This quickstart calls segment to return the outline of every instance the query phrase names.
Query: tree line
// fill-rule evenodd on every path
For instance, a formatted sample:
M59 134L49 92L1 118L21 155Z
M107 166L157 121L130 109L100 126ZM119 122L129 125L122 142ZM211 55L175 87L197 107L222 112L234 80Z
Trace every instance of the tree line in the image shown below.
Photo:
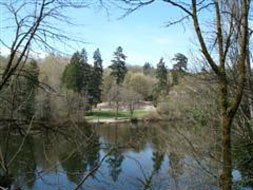
M42 60L28 59L28 63L20 68L20 72L17 76L13 76L13 81L3 89L5 91L0 95L4 101L1 105L1 117L8 119L12 114L12 119L24 119L28 121L33 117L38 120L49 121L62 115L57 112L64 112L61 110L69 110L68 116L73 115L69 112L76 112L82 118L85 111L93 110L91 108L96 108L99 103L104 102L108 102L114 106L116 110L116 117L123 101L131 112L135 111L136 106L141 100L150 101L156 106L159 101L159 98L168 95L170 88L177 83L179 73L186 73L187 59L183 54L176 54L172 61L175 63L173 69L169 71L162 57L155 68L147 62L142 66L127 66L126 61L127 57L120 45L113 53L113 57L111 63L107 68L103 68L103 61L99 48L93 54L92 65L88 60L87 52L84 48L76 52L69 58L54 55L50 55ZM8 58L2 57L1 64L6 64ZM63 108L68 106L69 109ZM26 117L21 116L26 114Z

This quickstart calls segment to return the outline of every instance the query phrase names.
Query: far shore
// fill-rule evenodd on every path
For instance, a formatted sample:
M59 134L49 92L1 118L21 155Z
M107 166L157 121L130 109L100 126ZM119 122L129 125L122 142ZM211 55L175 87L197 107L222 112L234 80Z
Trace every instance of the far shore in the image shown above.
M136 110L135 109L133 113L132 116L130 112L127 108L121 107L119 112L118 113L117 120L116 118L116 114L115 109L109 106L109 103L102 103L97 106L97 108L89 112L87 112L85 117L88 122L91 123L101 123L105 124L114 123L122 123L133 122L146 121L151 119L160 120L157 116L156 109L151 103L152 102L143 102L139 104ZM157 117L152 117L155 115Z

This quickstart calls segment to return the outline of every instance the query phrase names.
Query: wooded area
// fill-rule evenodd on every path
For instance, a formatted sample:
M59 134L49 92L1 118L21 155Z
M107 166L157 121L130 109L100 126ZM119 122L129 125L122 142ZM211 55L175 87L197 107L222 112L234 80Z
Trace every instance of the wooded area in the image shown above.
M9 45L1 36L1 46L8 48L10 52L8 56L0 56L0 124L0 129L7 132L0 147L0 187L11 188L4 182L5 177L11 175L9 168L23 147L15 153L9 153L11 135L15 130L24 140L34 130L58 130L59 126L65 126L86 122L88 116L93 114L97 117L106 111L115 113L113 119L117 121L121 117L122 111L129 112L131 121L142 120L146 122L162 120L162 121L188 123L196 126L213 128L219 132L216 137L221 149L220 159L222 167L215 175L219 184L219 188L223 190L233 189L233 172L234 168L242 170L253 167L253 127L252 122L253 94L251 42L251 0L245 0L238 1L198 0L184 1L162 0L171 9L180 11L182 16L168 22L167 28L177 24L191 24L200 50L199 55L195 55L194 62L181 52L176 53L170 62L171 68L167 67L162 56L155 64L145 60L137 65L127 64L128 55L120 43L112 52L111 62L105 64L99 48L95 49L90 61L84 43L82 48L75 49L73 55L69 56L58 51L54 46L54 42L66 44L70 41L80 41L66 35L61 27L57 28L54 24L58 22L71 25L64 12L65 10L86 8L94 4L109 12L111 8L115 6L123 11L123 18L146 6L151 6L156 0L125 0L108 2L100 1L80 1L76 2L68 1L40 0L42 1L11 1L1 2L1 7L7 11L13 24L14 37ZM33 55L39 48L50 53L44 58L37 58ZM246 184L253 185L253 175L252 170L244 173L247 177ZM149 112L141 118L134 114L137 109ZM152 111L143 109L144 104L152 105ZM101 165L103 158L100 164L94 167L94 171Z

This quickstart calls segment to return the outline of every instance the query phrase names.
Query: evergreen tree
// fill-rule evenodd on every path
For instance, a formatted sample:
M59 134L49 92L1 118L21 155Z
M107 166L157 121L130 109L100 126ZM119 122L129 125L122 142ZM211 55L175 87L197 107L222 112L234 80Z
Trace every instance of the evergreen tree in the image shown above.
M184 55L180 53L177 53L172 60L176 62L177 63L173 65L173 70L179 71L182 72L186 70L187 70L187 66L188 58Z
M62 81L64 85L67 89L70 89L76 92L80 92L80 88L79 90L77 83L78 79L77 81L78 74L76 73L80 72L78 70L78 65L76 64L68 64L65 68L65 69L63 73Z
M150 63L146 62L143 66L143 74L148 75L152 72L151 71L152 67L151 67Z
M168 94L168 76L167 78L168 73L167 69L163 60L163 58L162 57L157 65L156 74L156 76L157 82L153 90L153 102L154 106L156 106L158 102L159 97L164 96Z
M122 47L119 46L115 52L114 53L114 59L112 61L112 65L109 66L112 70L111 74L114 78L116 82L117 85L119 85L123 83L125 76L127 72L126 63L125 65L126 55L124 55Z
M162 57L157 65L156 76L156 77L158 81L156 87L157 92L161 95L162 94L167 94L168 92L168 76L167 78L168 73L167 69L165 65L165 61L164 63L163 59Z
M78 52L75 52L71 58L70 63L70 64L66 66L65 70L64 70L62 79L64 84L66 88L74 90L76 92L77 92L82 95L87 95L89 90L89 84L91 79L90 79L92 74L91 73L91 67L87 62L87 54L85 50L86 49L82 49L81 53L77 51Z
M180 75L184 73L185 71L186 69L187 71L187 66L188 58L184 55L180 53L177 53L172 60L176 62L173 66L172 74L173 82L173 83L171 84L176 85L178 84Z
M69 89L70 89L76 92L81 93L81 79L80 74L81 74L80 70L79 65L81 58L81 56L79 52L77 52L79 51L75 52L71 58L70 62L71 63L66 66L64 71L63 74L62 81L66 88Z
M81 50L80 57L80 63L88 63L88 56L87 52L84 48Z
M93 71L92 67L88 64L87 53L84 48L83 50L82 48L81 52L75 52L72 57L69 65L67 65L63 73L62 81L66 88L70 89L78 93L83 96L85 96L87 100L88 106L88 110L92 104L92 79Z
M101 102L102 87L103 81L103 68L102 64L103 60L102 61L101 55L99 49L97 49L94 53L93 57L94 61L93 72L93 92L92 90L93 103L95 106L100 102Z
M112 65L109 66L109 67L112 71L111 70L111 75L112 75L116 83L116 117L115 117L117 120L119 105L119 87L124 81L125 76L127 72L126 63L125 65L126 55L124 55L122 47L119 46L115 52L114 53L114 58L112 61Z
M89 98L89 102L91 101L90 98L92 95L91 96L92 86L92 77L93 71L92 67L88 64L87 53L85 49L82 49L81 53L80 54L79 68L80 72L78 79L78 82L80 82L80 90L81 94L87 96Z

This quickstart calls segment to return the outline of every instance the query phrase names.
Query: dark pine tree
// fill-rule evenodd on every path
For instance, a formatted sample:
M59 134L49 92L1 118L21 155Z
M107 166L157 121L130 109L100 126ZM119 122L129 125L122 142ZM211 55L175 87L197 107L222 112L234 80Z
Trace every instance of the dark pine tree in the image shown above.
M62 81L64 85L67 89L70 89L76 92L81 93L81 89L80 74L81 73L79 68L79 64L81 59L81 56L79 52L77 52L79 51L75 52L71 58L70 63L65 68L64 73L63 71Z
M156 76L156 77L158 81L157 84L157 90L159 94L167 94L168 92L168 76L167 78L168 73L167 69L165 65L165 63L162 57L157 65Z
M149 75L151 72L152 68L150 64L151 63L146 62L143 66L143 72L145 75Z
M173 65L173 70L180 71L178 72L182 72L186 70L187 70L187 66L188 58L184 55L180 53L177 53L172 60L176 62L177 63Z
M188 58L184 55L180 53L177 53L172 60L176 62L173 66L172 74L172 78L173 80L172 85L176 85L180 82L179 81L180 76L184 74L187 69L187 66Z
M92 94L92 79L93 71L92 67L88 64L87 53L84 48L83 50L82 48L81 52L75 52L72 57L70 61L70 64L66 66L65 70L64 70L62 79L64 84L66 88L73 90L83 96L86 97L87 103L87 109L90 109L93 101Z
M93 83L92 85L93 87L92 91L93 103L95 106L100 102L101 102L102 87L103 81L103 67L102 63L103 61L101 57L101 55L99 49L98 49L94 52L93 57L94 61L93 72L93 76L92 74L93 80L92 79Z
M117 85L119 85L123 83L125 76L127 72L126 63L125 65L126 55L124 55L122 47L119 46L115 52L114 53L114 59L112 61L112 65L109 66L110 69L112 69L111 75L113 76L115 80Z
M126 63L125 65L126 56L123 52L123 51L122 47L119 46L114 53L114 58L112 61L112 65L109 66L109 67L112 71L111 70L111 75L112 75L116 83L117 88L116 97L116 117L115 117L117 120L119 105L119 87L124 81L125 76L127 72Z
M79 67L80 73L78 81L80 82L81 86L81 93L86 96L91 96L91 91L92 85L91 87L92 81L92 67L88 64L87 53L85 49L82 49L81 54L80 52L80 56Z
M158 102L158 98L161 96L164 96L168 94L168 76L167 78L168 73L167 69L163 60L163 58L162 57L157 65L156 74L157 82L153 91L153 104L156 106Z

